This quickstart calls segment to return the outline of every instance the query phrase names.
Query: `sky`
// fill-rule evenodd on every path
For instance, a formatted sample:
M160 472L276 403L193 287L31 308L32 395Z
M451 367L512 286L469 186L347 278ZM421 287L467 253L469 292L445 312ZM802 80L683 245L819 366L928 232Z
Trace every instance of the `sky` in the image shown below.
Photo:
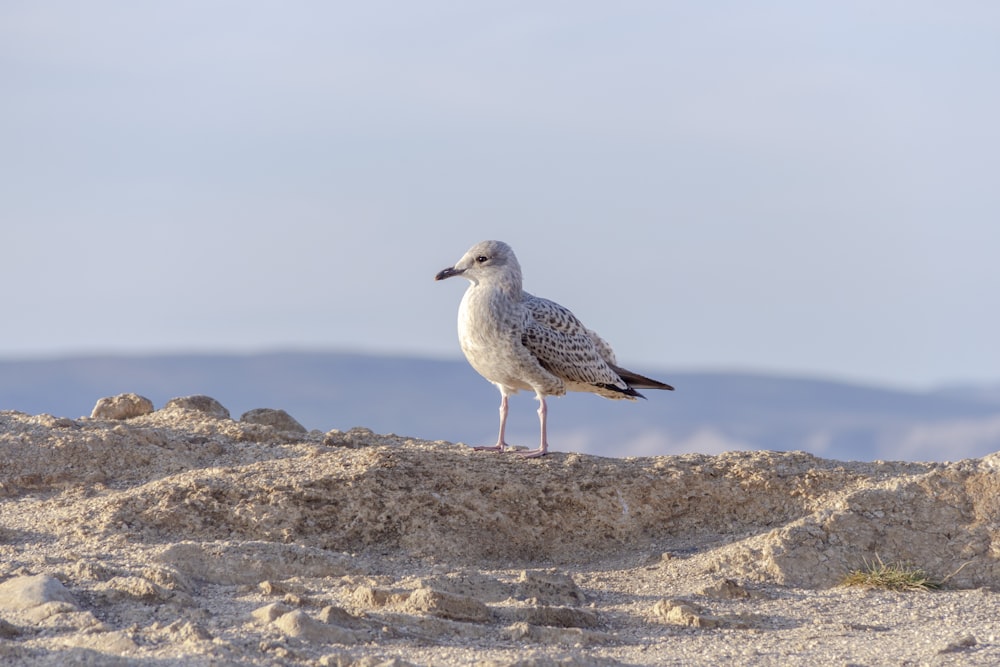
M172 2L3 0L0 4L0 322L0 359L47 358L79 354L326 349L458 358L455 318L465 281L432 281L480 239L504 239L518 253L528 291L563 303L614 345L622 365L644 371L744 370L829 378L915 389L958 383L1000 383L1000 121L1000 4L993 2L539 2Z

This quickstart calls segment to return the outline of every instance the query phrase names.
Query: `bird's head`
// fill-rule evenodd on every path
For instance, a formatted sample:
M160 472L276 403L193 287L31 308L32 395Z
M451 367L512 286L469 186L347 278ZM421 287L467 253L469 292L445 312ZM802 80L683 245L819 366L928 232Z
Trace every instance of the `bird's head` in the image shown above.
M455 276L463 276L475 284L485 281L494 281L502 284L509 283L520 291L521 275L520 266L510 246L500 241L491 240L478 243L468 250L454 266L445 269L436 274L435 280L442 280Z

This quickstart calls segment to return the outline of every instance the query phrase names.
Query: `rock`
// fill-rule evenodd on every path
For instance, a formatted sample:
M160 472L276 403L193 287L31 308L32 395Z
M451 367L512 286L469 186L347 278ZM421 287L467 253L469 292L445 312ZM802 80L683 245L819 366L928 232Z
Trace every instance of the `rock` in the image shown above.
M178 591L190 593L195 591L195 586L182 574L173 568L164 566L148 566L139 574L145 579L167 591Z
M472 667L624 667L623 663L611 658L597 656L585 654L571 654L561 657L540 656L520 657L515 660L484 660L476 662Z
M954 641L949 643L945 647L938 651L939 655L943 654L959 652L975 647L978 643L976 639L973 635L965 635Z
M557 644L573 646L586 646L610 643L614 641L613 637L605 633L577 628L565 628L543 627L532 625L525 622L518 622L506 628L503 634L507 638L518 643L527 642L546 644Z
M518 599L535 599L542 604L569 605L583 604L585 597L570 576L562 573L523 571L517 581L515 594Z
M457 571L441 575L424 578L420 580L421 587L428 587L445 592L469 596L484 602L500 602L515 596L515 586L511 583L500 581L496 577L487 575L474 571Z
M55 429L79 429L80 427L79 423L75 420L63 417L57 417L46 414L41 414L34 419L41 425Z
M353 603L359 606L369 608L380 608L388 605L397 604L405 601L409 597L405 594L394 593L390 590L366 585L361 585L354 589L350 597Z
M673 600L661 600L653 606L652 613L660 621L667 624L703 628L713 628L723 626L725 622L721 619L707 614L705 609L692 603Z
M82 611L75 605L68 602L47 602L20 612L26 621L39 625L43 624L82 630L102 629L104 626L91 611Z
M288 636L304 639L308 641L326 643L354 644L359 641L359 637L354 631L334 625L325 624L314 619L301 610L297 610L281 615L272 624Z
M566 607L539 606L530 608L524 611L521 620L534 625L538 625L562 627L592 628L598 626L598 617L594 612L578 608Z
M97 591L108 601L140 600L147 602L163 602L171 599L172 593L143 577L135 576L116 576L96 587Z
M16 626L0 618L0 639L10 639L18 636L21 634L21 630Z
M355 616L341 607L329 605L320 610L319 620L324 623L352 629L365 629L370 627L370 623L361 617Z
M142 396L132 393L125 393L114 396L102 398L98 400L91 414L91 419L101 419L124 420L153 413L153 404L151 400Z
M289 592L286 587L279 583L273 582L269 580L265 580L258 584L258 588L262 594L270 596L287 594Z
M165 628L166 633L172 637L175 641L179 641L186 644L203 641L209 641L213 639L213 635L199 625L183 619L178 619Z
M706 586L699 591L699 594L708 597L718 599L740 599L752 597L750 592L734 580L726 578L721 580L715 584Z
M424 587L413 591L406 601L404 608L408 611L422 613L428 613L438 617L456 621L480 623L488 622L492 616L490 609L483 603L471 597L447 593Z
M376 655L367 655L360 658L356 658L346 651L325 654L318 662L319 667L418 667L415 663L408 662L397 657L387 658Z
M109 632L79 633L67 638L67 643L72 646L99 651L102 654L128 654L135 651L138 647L128 635L120 631L113 631ZM74 660L65 662L71 664L109 664L103 661L92 663Z
M70 576L79 579L89 579L99 581L106 581L114 576L111 570L100 562L87 560L78 560L69 570Z
M164 410L189 410L199 412L221 419L231 419L230 412L215 399L208 396L200 395L193 395L191 396L174 398L168 401L164 407Z
M335 447L358 448L372 445L376 435L368 429L360 427L356 427L347 432L334 429L326 433L323 442L324 446Z
M258 408L246 412L240 417L239 421L243 423L249 423L270 426L280 431L299 433L308 433L307 429L283 410L278 409Z
M75 604L63 601L51 601L23 610L22 614L29 622L37 624L56 616L60 616L60 625L66 625L79 628L100 625L91 612L80 612Z
M270 623L282 616L290 612L291 608L284 604L279 602L275 602L256 609L251 613L251 617L255 620L263 624Z
M75 607L76 603L72 595L57 578L46 575L35 575L33 576L19 576L0 583L0 609L11 611L18 611L40 606L47 603L56 602L63 603Z

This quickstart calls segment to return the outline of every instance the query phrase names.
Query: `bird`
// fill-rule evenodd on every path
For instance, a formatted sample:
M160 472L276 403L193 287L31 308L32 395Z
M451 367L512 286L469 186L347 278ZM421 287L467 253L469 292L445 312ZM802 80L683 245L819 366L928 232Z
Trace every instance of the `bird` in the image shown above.
M473 245L457 263L436 273L435 282L458 276L470 281L458 310L458 339L466 359L477 372L497 387L501 395L499 434L495 445L474 447L478 451L510 452L514 449L504 441L509 396L521 390L534 392L539 403L540 443L537 449L514 451L520 456L534 459L548 453L546 396L563 396L568 392L589 392L611 399L635 400L644 397L637 389L674 390L672 386L618 366L614 351L606 341L587 327L567 308L553 301L535 296L523 290L521 267L511 247L502 241L488 240Z

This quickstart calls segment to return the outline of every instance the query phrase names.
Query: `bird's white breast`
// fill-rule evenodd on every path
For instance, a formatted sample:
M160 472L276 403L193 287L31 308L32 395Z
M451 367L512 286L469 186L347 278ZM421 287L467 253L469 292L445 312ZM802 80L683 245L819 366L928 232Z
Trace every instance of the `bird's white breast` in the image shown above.
M476 371L491 382L502 384L510 388L528 389L531 385L525 381L526 370L518 360L527 356L521 345L522 318L523 314L519 304L511 301L510 297L498 290L472 284L466 292L459 307L458 320L458 334L461 347L466 358Z

